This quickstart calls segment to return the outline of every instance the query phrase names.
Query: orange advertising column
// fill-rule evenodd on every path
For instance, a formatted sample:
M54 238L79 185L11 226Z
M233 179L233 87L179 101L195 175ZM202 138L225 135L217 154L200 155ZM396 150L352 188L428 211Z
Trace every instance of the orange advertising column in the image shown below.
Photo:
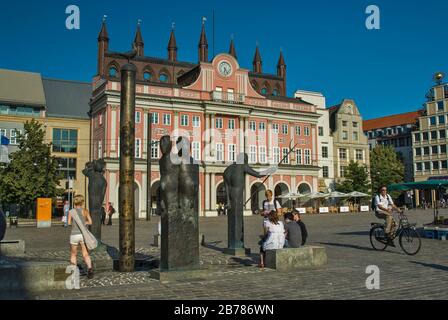
M37 198L37 228L47 228L51 227L52 211L52 199L43 198L39 198L38 200Z

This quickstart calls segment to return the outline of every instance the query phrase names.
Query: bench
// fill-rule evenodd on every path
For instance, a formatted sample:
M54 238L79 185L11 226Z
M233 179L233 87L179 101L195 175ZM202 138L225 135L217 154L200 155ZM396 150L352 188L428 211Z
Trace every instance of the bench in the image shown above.
M273 250L266 250L266 257L265 266L271 269L275 269L279 271L291 271L296 270L317 268L326 265L327 259L326 249L324 247L314 246L306 246L298 248L288 248Z

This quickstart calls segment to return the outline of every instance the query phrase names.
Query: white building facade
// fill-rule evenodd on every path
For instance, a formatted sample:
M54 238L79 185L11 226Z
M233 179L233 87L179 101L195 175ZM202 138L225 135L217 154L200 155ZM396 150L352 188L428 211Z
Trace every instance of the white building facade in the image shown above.
M318 123L318 133L317 137L318 141L317 155L318 161L318 165L321 169L319 173L318 191L325 192L334 187L334 165L333 161L334 157L333 138L330 128L329 110L326 107L326 98L322 93L302 90L298 90L295 94L295 97L317 106L317 112L320 116Z

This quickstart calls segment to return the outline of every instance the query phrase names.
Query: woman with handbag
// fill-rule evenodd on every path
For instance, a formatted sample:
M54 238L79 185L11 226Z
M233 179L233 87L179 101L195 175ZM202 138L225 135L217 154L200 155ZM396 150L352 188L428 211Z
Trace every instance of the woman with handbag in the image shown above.
M82 253L83 257L88 269L88 273L87 275L89 279L92 279L94 274L93 272L92 263L86 244L87 241L92 242L92 240L88 234L89 232L85 226L92 225L92 220L89 212L84 209L85 198L81 195L77 195L74 199L74 208L69 212L68 223L72 228L71 233L70 239L71 251L71 257L70 261L72 265L77 266L77 254L78 246L81 246Z

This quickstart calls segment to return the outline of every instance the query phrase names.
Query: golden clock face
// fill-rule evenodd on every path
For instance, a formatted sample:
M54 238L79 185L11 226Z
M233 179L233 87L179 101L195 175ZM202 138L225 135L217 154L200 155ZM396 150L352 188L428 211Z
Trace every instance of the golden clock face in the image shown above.
M232 73L232 66L227 61L223 61L219 64L218 69L219 73L224 76L227 77L231 75Z

